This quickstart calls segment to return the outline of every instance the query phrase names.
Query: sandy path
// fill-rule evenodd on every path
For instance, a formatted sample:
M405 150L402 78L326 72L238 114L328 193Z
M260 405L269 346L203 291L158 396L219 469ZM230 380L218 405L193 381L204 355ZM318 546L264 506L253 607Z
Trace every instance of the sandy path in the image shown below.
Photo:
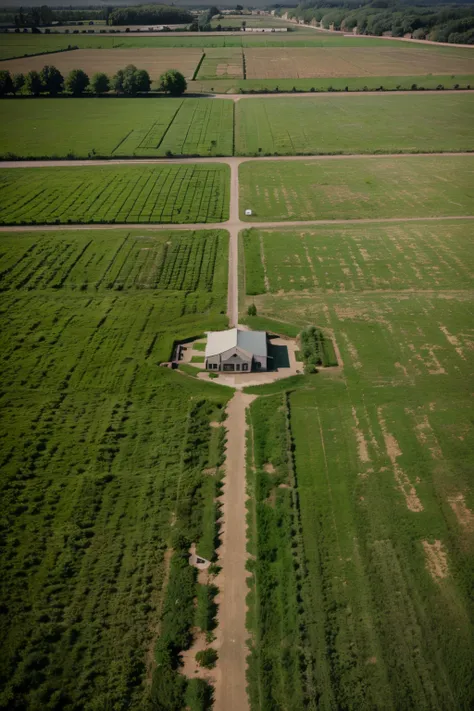
M231 164L230 193L229 220L226 224L226 228L229 232L228 288L228 303L227 314L229 318L229 325L235 328L238 324L238 238L239 232L242 227L239 217L239 189L238 164Z
M368 159L374 160L387 158L394 159L400 159L412 157L441 157L474 156L474 151L461 151L459 152L419 152L388 154L354 154L316 155L312 154L293 156L289 155L273 156L213 157L168 159L164 158L125 159L75 160L36 160L0 161L0 169L8 169L60 167L86 167L97 166L169 164L209 164L216 163L229 165L231 169L237 167L241 164L250 161L306 161ZM238 190L238 176L236 176L237 185L231 186L231 195L233 190Z
M219 550L219 563L223 568L215 580L220 592L216 600L219 606L215 645L219 653L219 658L217 663L214 711L248 711L249 707L246 689L246 659L248 651L246 643L248 636L246 628L246 598L248 591L246 580L248 573L246 569L247 552L246 547L246 470L245 461L246 409L256 397L237 391L228 404L226 426L228 430L228 439L226 447L225 480L221 499L222 505L222 544Z

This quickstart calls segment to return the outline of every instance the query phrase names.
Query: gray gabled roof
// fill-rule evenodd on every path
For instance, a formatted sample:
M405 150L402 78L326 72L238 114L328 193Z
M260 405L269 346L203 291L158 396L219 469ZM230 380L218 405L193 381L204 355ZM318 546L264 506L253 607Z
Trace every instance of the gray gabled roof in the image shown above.
M237 345L255 356L267 356L267 343L266 332L262 331L249 331L237 330Z
M267 356L267 345L266 332L262 331L246 331L234 328L224 331L208 332L205 353L205 358L221 354L237 346L251 355L258 356Z

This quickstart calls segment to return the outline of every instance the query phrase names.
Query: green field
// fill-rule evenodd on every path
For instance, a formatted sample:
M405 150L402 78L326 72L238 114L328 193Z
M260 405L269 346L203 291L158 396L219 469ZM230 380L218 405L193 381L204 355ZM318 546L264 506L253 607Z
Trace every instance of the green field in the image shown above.
M171 153L175 155L231 155L233 148L233 106L230 100L182 99L150 100L140 99L100 100L68 99L38 99L33 102L22 100L0 102L0 154L6 157L10 154L22 157L52 157L135 156L160 157Z
M353 293L360 292L381 291L400 292L422 288L427 291L467 289L471 287L474 270L474 256L472 248L472 221L455 220L438 222L388 223L310 228L298 233L281 230L248 230L244 231L245 279L246 293L250 295L267 293L294 292L302 296L315 290L322 293L344 293L348 287Z
M461 151L474 150L474 133L470 119L474 109L474 94L376 96L363 94L358 96L341 96L258 99L245 99L235 103L235 155L346 153ZM5 158L90 157L163 157L167 155L209 156L234 154L234 107L231 100L186 98L161 100L133 99L108 100L60 99L11 100L0 103L0 155Z
M237 155L262 154L348 153L375 152L445 151L474 150L474 129L472 119L474 111L474 95L416 95L399 96L381 95L342 96L326 97L282 98L242 100L236 103L236 126L235 149Z
M189 223L220 222L229 219L229 167L221 164L188 164L180 165L162 164L139 166L112 166L6 169L0 171L0 183L3 192L0 224L37 224L133 222L154 223Z
M176 36L165 34L161 36L138 36L128 37L124 32L119 35L58 34L54 35L11 34L3 35L0 52L0 60L41 53L51 52L72 47L98 49L145 47L256 47L268 46L272 47L295 46L303 47L348 46L399 46L399 42L374 38L347 38L340 36L331 36L322 33L310 32L303 37L301 33L288 33L283 37L272 35L245 36L245 32L238 35ZM434 47L434 52L443 49ZM416 49L420 45L410 45Z
M56 709L61 708L105 709L110 707L152 711L172 688L184 707L182 684L169 663L177 664L177 653L191 642L191 626L200 625L203 609L193 605L203 586L196 586L196 571L187 564L190 541L207 554L215 533L214 501L218 479L203 473L221 454L220 428L209 427L209 421L219 421L230 391L160 367L159 362L169 359L174 339L199 335L207 329L225 327L228 319L221 313L227 290L227 233L221 231L191 232L165 231L161 232L92 231L1 234L0 283L2 291L1 458L1 599L0 631L2 638L0 708ZM168 662L159 656L163 637L174 647ZM161 663L159 675L154 675L157 658Z
M249 624L253 639L249 678L252 709L313 708L352 708L414 709L468 711L474 702L470 661L474 653L472 615L474 518L472 402L466 385L473 371L474 330L471 325L473 283L467 224L455 220L445 223L395 224L374 226L329 227L289 232L253 231L246 236L246 258L254 267L260 253L260 272L267 278L271 291L246 299L257 306L259 315L300 327L315 323L334 341L340 368L301 378L302 386L290 394L259 399L251 406L252 454L249 460L250 521L253 525L252 552L256 554L250 604ZM249 292L260 282L255 268Z
M248 161L239 166L241 219L248 221L346 219L473 215L474 211L474 196L471 189L474 172L474 156L413 157L409 156L388 158L353 158L288 161ZM245 217L244 212L248 207L254 211L252 217Z

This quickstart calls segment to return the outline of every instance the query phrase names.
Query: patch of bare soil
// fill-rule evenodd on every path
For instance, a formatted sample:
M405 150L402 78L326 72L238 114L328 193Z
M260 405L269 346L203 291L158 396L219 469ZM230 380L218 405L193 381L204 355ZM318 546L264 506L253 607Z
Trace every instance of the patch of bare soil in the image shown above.
M353 405L352 409L352 413L355 424L353 430L356 436L357 441L358 445L358 452L359 458L361 462L366 463L370 461L370 458L368 452L368 447L363 433L361 429L360 430L360 425L355 407Z
M180 656L182 662L181 673L190 679L197 677L205 679L214 686L216 682L216 675L213 670L209 670L199 666L196 660L196 654L206 649L210 646L206 640L206 633L197 628L193 628L193 642L190 649L184 651Z
M446 327L440 324L440 329L445 336L447 340L455 349L457 354L465 361L465 356L460 343L459 339L455 336L449 333Z
M428 448L433 459L438 460L443 459L443 454L441 448L434 432L429 422L427 415L417 416L418 421L415 427L415 433L417 438L420 443Z
M214 711L248 711L249 707L246 689L247 645L246 615L247 611L246 598L248 592L246 563L248 556L246 548L246 476L245 457L247 424L246 419L246 409L256 397L237 391L228 404L226 425L229 434L226 445L225 476L220 500L222 504L222 542L218 552L218 560L221 570L215 581L219 591L216 601L219 607L218 612L215 646L219 655L215 672L215 696Z
M456 495L449 497L448 501L460 525L469 532L474 532L474 513L466 506L464 495L460 493Z
M271 473L272 475L275 471L275 469L272 463L268 462L264 465L264 469L266 473Z
M405 499L407 507L410 511L417 512L423 511L423 506L418 496L415 488L406 474L397 462L397 458L402 455L399 445L395 437L388 432L382 412L382 408L380 406L377 410L378 418L384 439L387 454L391 462L396 482L399 490L403 495Z
M447 578L449 572L446 553L443 549L443 543L439 540L435 540L435 542L431 544L426 540L422 542L426 558L426 566L434 580Z

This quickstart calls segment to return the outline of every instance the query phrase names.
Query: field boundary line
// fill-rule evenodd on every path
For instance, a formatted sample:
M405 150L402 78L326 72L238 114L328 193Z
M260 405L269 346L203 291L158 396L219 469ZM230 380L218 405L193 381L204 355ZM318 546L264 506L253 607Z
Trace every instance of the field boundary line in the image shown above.
M161 146L166 136L169 131L175 120L177 115L181 109L183 105L183 102L181 102L172 117L167 127L163 133L161 138L156 148L157 149Z
M195 81L196 79L202 64L206 56L206 52L204 51L203 50L201 57L196 66L192 77L191 81Z

